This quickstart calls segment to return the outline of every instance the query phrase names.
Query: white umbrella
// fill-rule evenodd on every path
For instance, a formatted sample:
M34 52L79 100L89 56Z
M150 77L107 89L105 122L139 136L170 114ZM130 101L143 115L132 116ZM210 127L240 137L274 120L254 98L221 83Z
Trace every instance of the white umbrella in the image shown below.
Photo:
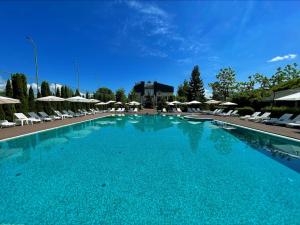
M215 100L211 99L213 100L209 100L204 103L208 104L219 104L222 102L220 101Z
M223 102L225 103L221 103L220 105L225 106L235 106L238 104L231 102Z
M275 99L275 101L299 101L300 99L300 92L296 93L286 96Z
M105 102L108 104L115 103L117 101L109 100L111 101Z
M74 96L76 97L71 97L66 99L66 101L73 102L84 103L88 103L89 102L88 99L84 98L80 96Z
M194 103L194 105L197 104L201 104L201 102L195 100L193 101L188 102L189 105L193 105Z
M181 102L177 101L172 101L174 102L170 102L176 105L177 104L183 104Z
M16 104L20 103L20 100L12 98L1 96L0 97L0 104Z
M131 101L130 103L129 101L129 105L140 105L140 103L135 101Z
M101 102L99 100L95 99L88 99L89 103L96 103Z
M121 102L117 102L114 104L119 105L123 105L123 103Z
M99 102L101 103L97 103L96 105L107 105L107 103L103 102Z
M167 102L167 105L172 106L173 106L175 105L171 102Z
M59 102L66 101L64 100L66 99L55 96L47 96L45 97L41 97L36 99L36 101L47 102Z

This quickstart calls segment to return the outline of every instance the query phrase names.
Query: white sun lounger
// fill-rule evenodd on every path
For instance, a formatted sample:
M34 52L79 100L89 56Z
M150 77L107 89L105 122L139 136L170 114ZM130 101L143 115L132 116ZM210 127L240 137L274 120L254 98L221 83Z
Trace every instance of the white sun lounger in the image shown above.
M3 128L8 127L12 127L16 125L16 123L7 121L8 120L0 120L0 127Z
M183 111L179 108L177 108L177 112L181 112Z
M300 114L298 115L293 119L289 119L284 121L279 121L275 124L279 125L282 125L286 126L288 124L293 123L297 123L295 122L300 121Z
M279 118L271 118L268 120L264 120L263 123L268 124L276 125L280 125L280 123L285 122L287 122L293 115L294 114L289 114L287 113L283 115Z
M22 126L25 124L30 124L28 123L33 124L35 122L41 122L41 120L35 118L31 118L30 116L30 118L26 117L23 113L14 113L14 115L16 118L15 120L16 124L20 124Z
M248 119L249 121L260 122L264 120L266 120L270 118L268 117L272 114L270 112L266 112L264 113L260 116L253 117Z
M256 118L258 116L260 116L258 115L262 112L255 112L251 115L249 115L241 116L240 119L245 120L251 118Z

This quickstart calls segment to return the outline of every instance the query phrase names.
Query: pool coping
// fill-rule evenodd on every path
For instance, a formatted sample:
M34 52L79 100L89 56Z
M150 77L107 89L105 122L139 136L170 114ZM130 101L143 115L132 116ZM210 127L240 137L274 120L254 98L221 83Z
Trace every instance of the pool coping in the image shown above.
M110 115L105 115L94 118L89 119L76 122L68 124L61 125L54 127L40 130L23 134L12 137L6 138L0 140L0 144L2 142L9 141L9 140L21 138L27 136L33 135L35 134L49 131L62 128L65 127L74 125L91 121L99 119L108 117L115 116L115 114L108 114Z
M300 143L300 140L298 139L286 136L274 133L261 130L253 128L251 128L249 127L236 124L221 120L215 119L212 120L215 121L219 122L233 126L239 127L242 128L249 130L254 131L265 134L281 138L286 139Z

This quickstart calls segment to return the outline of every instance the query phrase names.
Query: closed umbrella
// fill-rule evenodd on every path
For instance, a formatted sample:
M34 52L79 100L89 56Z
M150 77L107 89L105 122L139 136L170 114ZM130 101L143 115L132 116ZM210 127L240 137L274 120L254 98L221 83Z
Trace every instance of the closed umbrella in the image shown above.
M66 101L64 100L66 99L55 96L47 96L45 97L41 97L36 99L36 101L45 102L59 102Z
M1 96L0 97L0 104L16 104L20 103L20 100L12 98Z

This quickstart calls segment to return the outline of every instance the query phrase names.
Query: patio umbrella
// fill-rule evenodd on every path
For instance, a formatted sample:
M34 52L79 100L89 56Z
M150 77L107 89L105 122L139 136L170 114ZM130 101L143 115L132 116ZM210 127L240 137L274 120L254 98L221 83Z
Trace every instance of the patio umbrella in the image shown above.
M129 105L140 105L140 103L135 101L131 101L130 103L129 101Z
M117 102L114 104L119 105L123 105L123 103L121 102Z
M297 93L296 93L286 96L275 99L275 101L300 101L300 92L299 92Z
M238 105L238 104L231 102L226 102L219 104L222 106L234 106Z
M188 102L189 105L202 104L201 102L195 100L193 101Z
M100 102L95 105L106 105L108 104L104 102Z
M171 102L167 102L167 105L169 106L173 106L175 105Z
M58 97L54 96L47 96L45 97L41 97L36 99L36 101L45 102L61 102L66 100L63 98Z
M88 99L89 103L99 103L100 101L96 99Z
M211 99L213 100L209 100L204 103L208 104L212 104L211 105L215 104L219 104L222 102L220 101L215 100Z
M170 103L173 103L175 105L179 104L183 104L181 102L177 101L174 101Z
M12 98L1 96L0 97L0 104L16 104L20 103L20 100Z
M111 101L105 102L108 104L115 103L117 101L109 100Z
M89 103L89 100L80 96L74 96L76 97L71 97L66 99L66 101L72 102L83 103Z

